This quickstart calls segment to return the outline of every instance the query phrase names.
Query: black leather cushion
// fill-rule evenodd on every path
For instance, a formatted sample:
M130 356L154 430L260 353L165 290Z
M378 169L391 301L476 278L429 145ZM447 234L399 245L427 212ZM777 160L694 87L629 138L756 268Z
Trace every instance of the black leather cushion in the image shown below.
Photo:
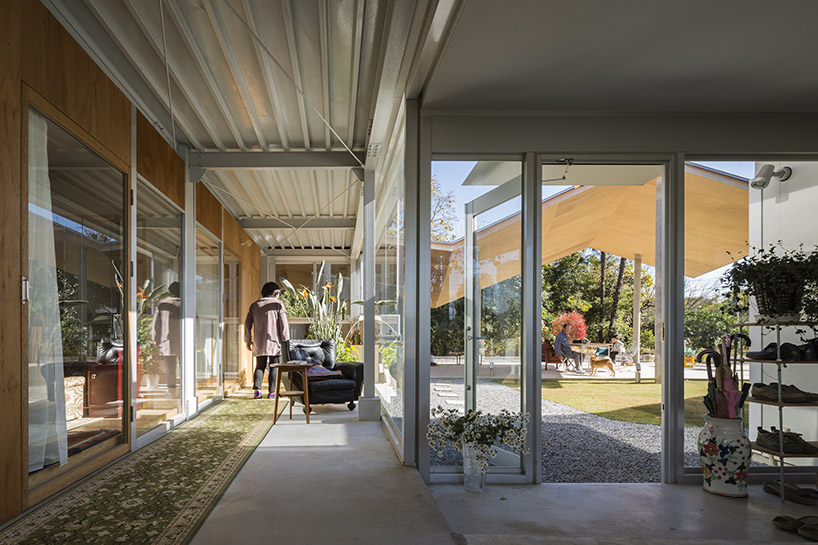
M320 364L327 368L332 369L335 367L336 361L335 341L331 339L311 340L291 339L288 343L289 357L289 361L307 361Z
M311 394L319 392L335 390L355 390L355 381L344 379L324 379L326 380L314 381L316 382L310 381L310 392Z

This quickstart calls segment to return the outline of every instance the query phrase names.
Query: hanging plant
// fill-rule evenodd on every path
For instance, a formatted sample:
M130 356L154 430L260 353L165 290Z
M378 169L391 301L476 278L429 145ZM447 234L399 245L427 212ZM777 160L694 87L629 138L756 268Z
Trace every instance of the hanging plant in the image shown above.
M733 302L740 302L742 293L755 297L759 313L768 318L799 320L803 309L810 319L816 318L815 295L818 285L818 247L811 251L805 251L802 244L794 249L786 249L780 241L766 248L753 248L754 254L737 259L721 279L722 284L727 290L726 294Z

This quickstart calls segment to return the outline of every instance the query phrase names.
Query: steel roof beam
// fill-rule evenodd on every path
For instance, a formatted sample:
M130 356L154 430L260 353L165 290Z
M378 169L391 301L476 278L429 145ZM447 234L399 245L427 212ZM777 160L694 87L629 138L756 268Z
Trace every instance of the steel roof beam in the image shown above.
M299 217L293 218L287 217L282 219L274 218L258 218L240 219L239 224L246 229L287 229L291 228L304 229L354 229L356 224L356 218L342 218L338 217L332 218Z
M351 168L359 166L355 158L346 152L330 152L321 151L317 152L190 152L190 166L211 169L285 169L312 168L318 169L341 168Z

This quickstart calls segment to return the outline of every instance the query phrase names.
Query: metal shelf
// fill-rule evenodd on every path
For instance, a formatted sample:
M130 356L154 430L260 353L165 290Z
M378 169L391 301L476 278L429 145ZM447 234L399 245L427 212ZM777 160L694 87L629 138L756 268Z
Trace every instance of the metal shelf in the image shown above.
M776 450L769 449L759 445L755 442L751 442L751 449L764 453L776 456L780 458L818 458L818 453L813 454L795 453L782 453ZM817 448L818 448L818 442L814 441L810 441L809 443Z
M795 364L818 364L818 361L801 361L779 360L767 360L744 358L739 358L735 361L741 362L754 363L761 363L780 364L784 365Z
M759 404L776 406L781 407L818 407L818 402L807 402L789 403L773 401L765 400L757 398L752 397L748 397L745 401Z
M798 321L770 321L766 322L752 322L735 324L731 324L731 327L741 327L764 326L774 327L779 326L818 326L818 322Z

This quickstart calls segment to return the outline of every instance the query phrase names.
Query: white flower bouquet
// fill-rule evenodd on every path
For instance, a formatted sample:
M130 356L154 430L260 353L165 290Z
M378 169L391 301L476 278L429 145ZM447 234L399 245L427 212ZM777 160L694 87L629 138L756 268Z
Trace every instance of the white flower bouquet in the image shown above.
M432 410L432 419L428 425L427 438L432 449L442 455L445 447L450 446L461 450L467 444L474 450L477 460L483 472L487 471L489 458L497 455L497 445L501 444L526 454L525 442L530 415L526 413L512 413L504 409L497 414L485 414L480 411L470 410L463 415L458 409L437 407Z

